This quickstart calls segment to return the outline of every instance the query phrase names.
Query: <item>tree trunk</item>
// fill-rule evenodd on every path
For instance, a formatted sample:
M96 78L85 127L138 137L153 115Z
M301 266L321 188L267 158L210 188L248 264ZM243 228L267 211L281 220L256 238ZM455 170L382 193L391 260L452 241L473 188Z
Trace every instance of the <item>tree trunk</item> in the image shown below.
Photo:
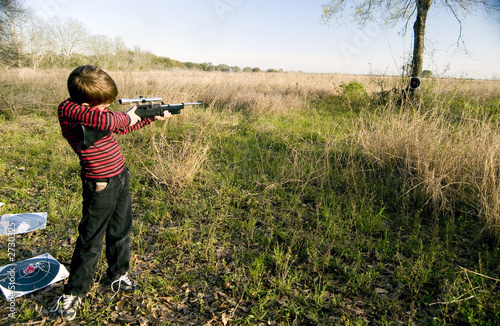
M428 12L433 0L416 0L417 6L417 15L416 20L413 27L414 31L414 45L411 72L411 77L420 77L422 73L423 67L425 33L426 21ZM416 102L420 102L419 90L414 88L411 92L411 98Z

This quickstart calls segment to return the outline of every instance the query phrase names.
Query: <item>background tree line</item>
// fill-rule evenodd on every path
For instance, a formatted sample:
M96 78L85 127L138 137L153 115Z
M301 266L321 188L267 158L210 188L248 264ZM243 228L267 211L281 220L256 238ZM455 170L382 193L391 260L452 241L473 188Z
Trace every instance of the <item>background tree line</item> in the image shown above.
M184 69L195 69L207 71L244 72L260 72L261 68L231 66L224 64L215 65L209 62L199 63L183 62L166 57L158 56L137 46L132 49L128 48L121 37L111 37L104 35L92 35L80 21L70 18L63 19L55 17L49 21L43 19L30 10L26 8L17 0L0 0L0 66L6 69L13 67L30 67L34 69L42 69L56 67L63 67L67 68L85 64L94 64L107 69L121 69L142 70L165 69L179 68ZM284 70L268 69L267 72L275 72Z

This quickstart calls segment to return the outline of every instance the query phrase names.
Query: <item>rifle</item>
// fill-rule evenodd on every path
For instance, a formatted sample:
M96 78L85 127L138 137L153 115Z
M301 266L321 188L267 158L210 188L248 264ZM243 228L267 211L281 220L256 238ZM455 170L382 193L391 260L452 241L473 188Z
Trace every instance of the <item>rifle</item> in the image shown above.
M152 118L156 116L163 116L164 111L168 111L172 114L180 114L180 111L187 105L202 105L201 101L193 103L166 104L162 102L160 104L152 102L162 101L162 98L158 97L150 98L145 98L142 96L136 99L118 99L119 104L127 104L132 103L138 105L135 112L141 119ZM76 130L79 136L83 141L80 145L82 149L87 149L105 136L110 134L110 131L103 131L81 125L81 129Z
M162 102L162 98L158 97L150 98L145 98L141 95L139 98L133 99L120 99L117 101L121 104L136 104L137 106L135 113L136 114L143 119L146 118L151 118L155 116L163 116L164 111L168 111L172 114L180 114L181 110L186 106L195 105L200 105L203 103L200 101L192 103L166 104ZM159 101L162 103L153 103Z

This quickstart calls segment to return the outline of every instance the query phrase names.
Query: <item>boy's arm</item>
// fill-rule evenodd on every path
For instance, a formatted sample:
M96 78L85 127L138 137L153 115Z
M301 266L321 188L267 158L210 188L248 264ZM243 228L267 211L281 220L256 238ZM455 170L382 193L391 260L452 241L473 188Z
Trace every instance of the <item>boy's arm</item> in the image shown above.
M59 106L58 112L60 123L70 126L82 125L88 127L98 130L105 131L110 131L119 134L125 134L140 129L146 125L150 124L152 120L148 118L141 121L141 118L135 114L135 106L126 112L128 113L110 111L107 109L100 109L75 103L68 99ZM155 117L156 120L164 120L170 118L171 114L167 111L165 111L165 115L161 117L159 116Z
M128 110L126 114L130 116L131 120L130 124L127 128L122 128L116 131L112 131L118 134L126 134L136 130L138 130L156 120L165 120L169 119L172 115L169 111L164 111L164 115L162 116L155 116L153 121L149 118L147 118L143 120L138 116L135 113L137 106L134 106Z
M97 108L77 104L68 100L62 103L59 109L59 118L66 121L67 124L72 125L78 125L78 124L95 129L103 131L113 131L128 127L132 120L128 114L121 112L113 112L106 109L102 110Z
M126 113L130 118L130 123L127 127L118 129L117 130L113 130L113 132L121 135L122 134L126 134L131 132L137 130L141 129L144 126L153 122L149 119L140 120L142 119L137 115L135 113L137 106L132 106Z
M133 131L134 131L138 130L147 125L152 123L152 122L149 118L138 122L133 125L130 125L124 128L121 128L116 130L112 130L112 132L120 135L127 134Z

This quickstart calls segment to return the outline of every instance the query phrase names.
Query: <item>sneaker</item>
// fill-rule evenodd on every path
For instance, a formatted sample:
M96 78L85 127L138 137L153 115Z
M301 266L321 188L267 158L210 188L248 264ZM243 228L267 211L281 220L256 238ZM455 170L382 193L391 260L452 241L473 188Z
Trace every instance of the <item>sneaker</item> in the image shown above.
M124 291L130 291L134 290L137 286L137 283L132 279L128 273L127 273L123 275L111 282L110 286L112 291L116 294L121 290Z
M63 294L58 300L54 308L50 311L55 312L56 310L59 316L65 321L69 321L73 320L76 316L77 310L82 304L81 299L79 296L67 294Z

